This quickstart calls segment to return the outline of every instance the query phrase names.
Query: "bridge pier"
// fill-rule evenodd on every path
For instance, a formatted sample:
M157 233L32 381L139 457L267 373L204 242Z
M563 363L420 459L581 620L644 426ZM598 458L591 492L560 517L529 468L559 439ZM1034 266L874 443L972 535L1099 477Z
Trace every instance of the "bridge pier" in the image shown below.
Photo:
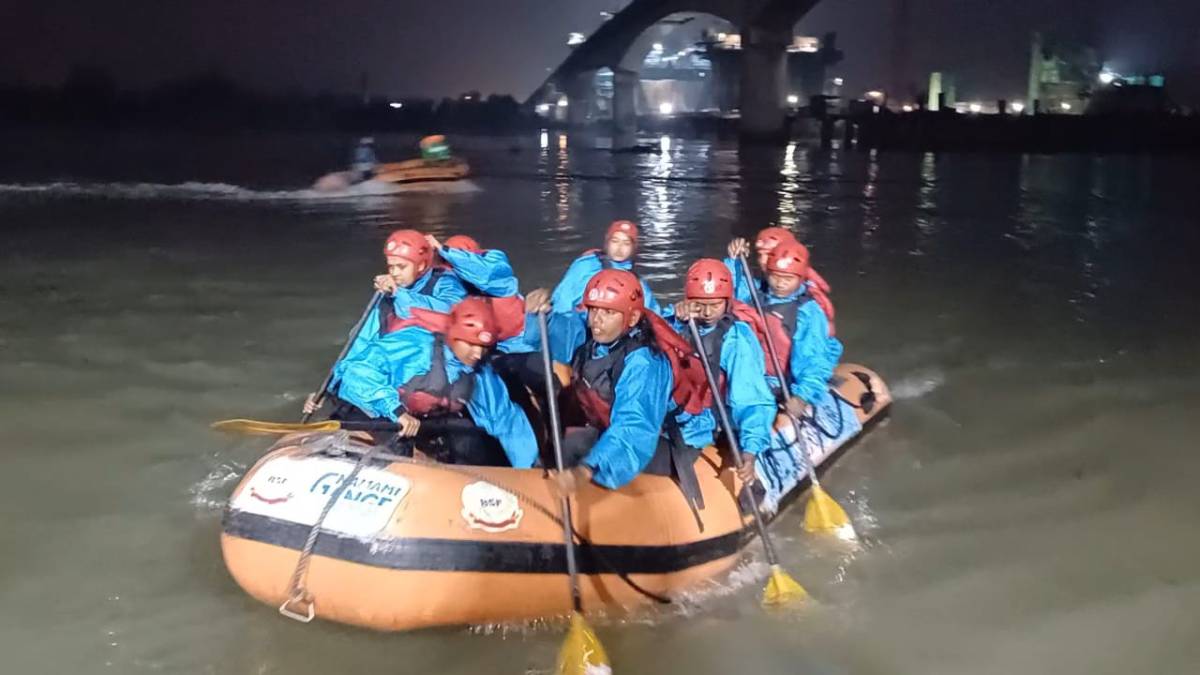
M787 48L792 40L791 26L784 29L766 29L750 27L742 30L742 69L740 87L740 137L749 140L775 140L783 138L786 134L785 92L787 77Z
M572 75L565 84L564 89L568 101L567 116L568 126L575 128L584 127L590 119L594 93L594 81L595 71L586 71Z
M613 68L613 80L614 84L612 104L613 131L617 134L637 132L637 91L639 83L639 75L636 71L620 68Z

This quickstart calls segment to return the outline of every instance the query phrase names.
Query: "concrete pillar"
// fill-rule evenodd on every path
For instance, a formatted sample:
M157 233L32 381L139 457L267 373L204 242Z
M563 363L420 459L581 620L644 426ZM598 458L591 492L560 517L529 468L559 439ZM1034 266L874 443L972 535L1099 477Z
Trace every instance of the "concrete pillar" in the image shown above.
M716 107L723 113L733 112L738 106L738 93L740 73L740 52L729 50L718 49L709 54L710 61L712 65L710 86L712 89Z
M614 131L617 135L637 131L637 90L639 86L639 74L635 71L619 68L613 68L613 81L614 85L612 103L613 127Z
M740 85L740 134L744 139L759 140L779 139L785 135L785 87L787 79L787 47L792 38L790 28L784 31L750 28L742 30L742 75Z
M568 100L567 120L570 127L583 127L589 120L595 90L594 83L594 71L587 71L573 76L566 82L564 87Z

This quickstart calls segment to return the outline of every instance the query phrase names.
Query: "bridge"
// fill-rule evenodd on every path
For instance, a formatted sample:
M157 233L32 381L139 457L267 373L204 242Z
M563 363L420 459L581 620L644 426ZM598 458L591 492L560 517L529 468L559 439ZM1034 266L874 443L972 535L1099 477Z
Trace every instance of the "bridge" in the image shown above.
M566 96L568 121L573 125L584 125L594 88L592 84L597 71L606 68L613 72L612 118L616 131L636 130L636 92L638 84L638 65L649 49L644 36L651 27L670 16L681 14L705 14L717 17L737 27L740 32L742 53L739 91L740 133L750 137L775 137L783 132L785 123L785 88L788 46L792 44L794 26L820 0L633 0L624 9L616 13L573 51L531 96L528 102L551 101L551 95Z

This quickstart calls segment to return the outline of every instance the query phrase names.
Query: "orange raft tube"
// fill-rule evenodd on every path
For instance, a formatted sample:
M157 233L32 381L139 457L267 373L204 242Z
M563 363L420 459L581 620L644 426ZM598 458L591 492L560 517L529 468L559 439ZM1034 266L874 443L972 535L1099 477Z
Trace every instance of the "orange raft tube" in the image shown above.
M382 630L505 622L561 615L571 610L557 497L544 470L442 465L423 460L385 455L363 468L326 517L314 547L305 584L319 618ZM668 597L730 571L753 536L752 520L739 512L735 496L741 488L729 462L710 446L695 464L705 506L694 514L671 478L643 474L616 492L593 485L582 486L572 501L577 537L584 609L628 611L651 602L642 590ZM246 474L232 496L224 517L221 544L227 567L239 585L256 598L277 608L288 596L289 584L310 531L337 485L349 474L370 443L342 433L316 433L284 437ZM883 380L866 368L846 363L838 367L836 392L852 406L864 431L885 414L891 400ZM813 453L815 462L824 470L859 434ZM808 485L804 479L783 500L798 497Z
M412 159L400 162L384 163L377 166L371 180L388 183L401 184L454 181L466 178L470 173L469 164L464 160L456 158L441 160Z

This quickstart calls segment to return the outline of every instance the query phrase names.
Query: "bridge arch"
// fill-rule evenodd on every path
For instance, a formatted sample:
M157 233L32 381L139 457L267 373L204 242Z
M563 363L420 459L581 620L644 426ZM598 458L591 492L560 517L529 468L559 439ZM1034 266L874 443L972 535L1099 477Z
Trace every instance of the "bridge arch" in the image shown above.
M787 47L791 43L793 26L820 0L633 0L572 51L530 98L529 102L566 99L568 119L574 124L586 123L593 107L587 101L594 84L595 73L604 67L613 71L612 118L619 128L636 128L636 97L638 77L647 33L653 26L673 15L709 15L733 25L741 35L743 52L739 91L743 131L758 135L775 135L783 130Z

